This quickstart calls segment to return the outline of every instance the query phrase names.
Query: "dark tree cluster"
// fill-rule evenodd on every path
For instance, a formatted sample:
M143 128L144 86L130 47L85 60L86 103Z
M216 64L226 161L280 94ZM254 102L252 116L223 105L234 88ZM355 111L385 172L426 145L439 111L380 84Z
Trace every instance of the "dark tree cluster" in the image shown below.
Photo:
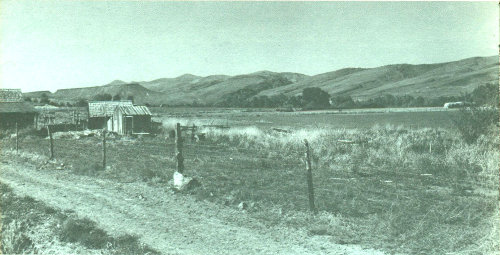
M217 103L216 106L231 107L253 107L257 108L270 107L278 107L283 105L286 100L286 96L279 95L270 97L264 96L254 97L261 91L278 87L286 85L291 84L291 81L283 77L275 76L270 76L272 77L267 77L264 81L258 84L245 87L234 92L228 94L223 97L220 102Z
M98 101L111 101L113 99L112 95L108 94L109 93L106 93L102 94L98 94L93 97L93 100Z

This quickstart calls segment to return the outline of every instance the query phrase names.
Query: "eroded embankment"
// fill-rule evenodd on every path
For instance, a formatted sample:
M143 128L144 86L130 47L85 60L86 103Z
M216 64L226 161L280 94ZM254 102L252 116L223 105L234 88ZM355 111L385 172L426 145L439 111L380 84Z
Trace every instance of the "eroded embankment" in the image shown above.
M80 218L71 210L62 211L46 205L27 196L17 196L8 185L0 182L0 189L1 197L0 201L1 215L1 254L34 254L38 253L57 254L159 254L138 241L136 236L128 235L123 235L115 238L110 236L103 230L97 227L96 223L86 218Z

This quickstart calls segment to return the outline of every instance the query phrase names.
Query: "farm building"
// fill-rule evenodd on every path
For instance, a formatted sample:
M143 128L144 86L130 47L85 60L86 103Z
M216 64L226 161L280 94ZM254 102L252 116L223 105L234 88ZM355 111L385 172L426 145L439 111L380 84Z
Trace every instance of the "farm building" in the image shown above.
M0 89L0 128L14 128L17 122L19 127L34 127L36 119L37 113L34 107L30 104L23 101L22 93L20 89Z
M122 135L139 134L145 134L151 132L151 113L149 109L145 106L118 106L115 110L112 118L113 120L112 131Z
M101 129L106 128L109 130L113 130L113 123L112 119L115 109L119 106L133 106L132 101L126 100L128 101L90 101L88 104L88 129Z
M471 106L471 103L465 102L448 102L444 104L444 108L459 108L464 107Z

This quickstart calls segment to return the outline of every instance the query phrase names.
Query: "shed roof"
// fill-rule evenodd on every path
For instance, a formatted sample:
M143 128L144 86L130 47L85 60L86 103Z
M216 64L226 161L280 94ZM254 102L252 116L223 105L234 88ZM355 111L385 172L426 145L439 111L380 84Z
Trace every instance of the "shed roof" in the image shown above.
M133 106L132 101L128 100L127 101L123 100L125 101L91 101L88 103L89 115L90 118L95 117L108 117L112 116L117 106Z
M0 113L35 113L37 112L33 106L27 103L23 102L0 102Z
M0 89L0 102L23 102L23 100L22 93L20 89Z
M149 107L143 106L119 106L114 110L117 111L123 112L121 113L124 115L134 116L143 115L147 115L151 116L152 114L148 108Z

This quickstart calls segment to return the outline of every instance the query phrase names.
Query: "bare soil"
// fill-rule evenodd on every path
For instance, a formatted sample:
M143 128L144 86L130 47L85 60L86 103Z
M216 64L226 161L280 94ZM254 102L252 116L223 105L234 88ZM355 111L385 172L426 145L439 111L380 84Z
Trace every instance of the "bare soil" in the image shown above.
M164 254L383 254L382 252L353 245L343 245L332 243L329 236L309 235L307 229L295 229L284 227L270 227L248 216L244 211L205 201L197 201L191 196L172 192L169 187L153 186L138 182L122 183L71 174L65 170L35 170L28 166L3 159L1 166L0 182L4 183L11 187L15 193L21 196L29 196L59 210L72 210L80 217L89 219L96 222L98 227L114 237L129 235L137 236L141 242Z

